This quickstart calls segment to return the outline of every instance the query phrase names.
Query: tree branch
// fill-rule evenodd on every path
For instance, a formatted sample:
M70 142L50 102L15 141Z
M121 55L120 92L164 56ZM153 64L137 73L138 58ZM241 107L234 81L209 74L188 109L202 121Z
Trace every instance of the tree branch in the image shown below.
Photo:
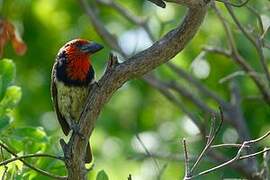
M229 104L223 100L223 99L213 92L206 87L202 84L198 80L187 73L182 69L183 68L178 67L172 63L168 62L167 65L168 67L179 75L179 77L181 77L185 79L196 87L201 92L205 94L205 95L210 97L220 104L223 108L228 108Z
M129 11L124 7L118 3L114 0L96 0L98 3L109 6L114 9L118 12L129 21L138 26L143 28L146 32L151 40L152 41L154 42L155 40L155 38L151 32L151 31L147 23L148 21L147 19L143 19L136 16Z
M197 116L189 110L185 104L180 100L170 91L170 86L169 88L168 83L165 83L155 78L153 75L148 74L144 76L144 80L146 80L149 85L150 85L161 92L165 97L179 108L193 121L195 125L199 128L200 132L202 132L204 131L204 127L203 125Z
M66 160L66 165L68 169L69 179L75 180L78 179L86 179L86 174L84 164L84 157L88 140L94 128L97 119L104 104L108 101L115 91L123 85L126 81L143 75L169 60L181 51L197 32L204 18L207 11L207 3L202 0L193 0L186 4L189 9L181 25L168 33L149 48L131 57L121 64L117 64L114 68L107 69L105 73L99 81L98 85L94 85L87 99L86 104L79 121L80 134L84 134L85 138L80 137L75 133L73 133L68 143L64 149L64 153L68 160ZM93 20L91 10L85 0L78 0L83 6L92 21L96 23L96 26L100 26L96 20ZM107 33L104 37L109 35ZM105 27L99 27L102 29Z

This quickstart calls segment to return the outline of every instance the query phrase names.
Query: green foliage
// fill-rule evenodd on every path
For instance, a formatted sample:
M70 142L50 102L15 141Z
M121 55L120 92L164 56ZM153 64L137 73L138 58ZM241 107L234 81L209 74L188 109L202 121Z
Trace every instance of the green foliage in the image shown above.
M0 94L1 100L4 94L5 94L6 90L10 84L11 84L15 77L15 64L11 61L13 60L7 59L2 59L0 62Z
M0 82L1 86L0 111L0 141L9 147L13 151L19 155L30 154L32 153L43 152L48 148L49 139L46 133L43 128L39 127L31 127L27 126L23 127L19 125L19 123L14 119L16 118L15 113L16 108L22 96L22 92L20 87L13 84L15 79L15 75L16 69L15 65L13 61L9 59L2 59L0 62ZM18 161L14 161L5 167L8 168L6 176L7 179L11 178L20 179L28 177L30 179L31 179L37 176L37 173L29 169L23 168L22 162ZM1 153L0 158L1 161L12 157L10 154L3 150L4 154ZM42 165L47 160L39 160L37 161L31 161L36 165ZM0 166L0 174L3 174L5 170L4 166Z
M15 65L12 61L8 59L4 59L0 61L0 112L0 134L11 122L13 118L12 112L16 105L19 101L21 98L21 91L20 87L12 85L11 85L15 77Z
M23 151L29 153L35 153L40 151L41 152L45 150L48 142L49 142L46 134L42 128L26 127L24 128L20 128L12 129L12 132L9 128L9 133L7 137L5 133L5 138L2 138L3 140L6 144L11 146L14 147L17 152Z
M100 170L102 171L99 171L97 175L96 180L109 180L108 176L104 170Z
M0 107L7 108L14 108L20 100L21 98L22 93L21 92L21 88L17 86L11 86L6 89L5 95L0 104L2 106Z

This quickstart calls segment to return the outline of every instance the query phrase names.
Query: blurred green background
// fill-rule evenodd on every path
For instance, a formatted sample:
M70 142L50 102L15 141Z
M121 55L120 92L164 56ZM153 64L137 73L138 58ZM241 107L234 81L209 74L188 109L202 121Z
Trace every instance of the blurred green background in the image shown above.
M24 56L16 55L9 42L4 51L4 58L12 59L16 68L16 78L10 85L14 84L20 87L22 97L16 108L9 107L10 116L9 124L0 127L1 140L13 147L16 152L23 154L42 152L59 155L63 155L58 141L63 135L53 110L50 94L50 73L56 55L60 47L68 41L75 38L82 38L96 41L105 45L105 49L91 58L97 73L97 79L101 76L106 65L108 54L111 50L101 39L94 30L88 18L75 0L0 0L0 15L13 23L18 30L29 49ZM89 173L89 178L94 178L99 171L103 169L108 175L111 180L127 179L128 175L132 174L133 180L156 179L159 170L153 159L143 156L144 150L134 135L138 133L148 150L155 154L181 156L182 152L181 138L186 137L189 144L190 153L194 155L199 153L204 144L197 128L187 116L157 91L141 80L137 79L129 82L116 92L110 101L102 111L91 139L95 162L95 169ZM226 48L226 35L214 12L210 10L199 32L186 49L173 59L174 63L184 68L225 99L229 100L228 83L219 83L220 78L240 69L231 60L218 55L206 54L200 64L195 61L204 45L212 45ZM150 28L157 38L178 24L185 13L185 8L167 2L167 9L162 9L144 0L129 1L119 0L118 2L138 16L149 18ZM99 6L99 12L108 29L119 38L120 45L124 48L125 52L131 54L151 45L151 42L143 30L129 22L109 7ZM264 102L243 100L242 105L244 114L252 137L258 137L270 129L270 109ZM242 55L247 58L256 70L261 71L254 49L243 36L237 31L230 18L228 18L236 35L237 45ZM158 161L160 168L167 164L162 179L168 180L181 178L184 174L183 161L170 160L166 158ZM17 161L9 165L9 177L16 179L50 179L24 167ZM40 168L59 175L65 175L64 165L60 162L45 158L33 159L28 160ZM259 93L252 81L246 75L236 78L243 98L249 95L258 95ZM238 136L235 130L229 126L225 125L217 141L219 143L229 141L238 142ZM238 8L236 13L243 23L257 29L257 23L255 17L244 8ZM200 179L219 179L223 177L241 177L241 175L229 168L225 168ZM262 0L248 3L269 19L270 1ZM163 80L181 80L165 66L161 66L154 73ZM205 117L202 111L183 98L182 100L190 110L200 117ZM198 170L206 169L214 165L207 157ZM202 100L217 109L218 105L202 96ZM265 53L268 63L270 58L270 50L265 48ZM270 139L262 141L262 145L270 145ZM224 152L229 155L233 155L234 150ZM226 16L223 5L218 4ZM3 165L0 169L0 174L4 172ZM188 89L193 90L187 84Z

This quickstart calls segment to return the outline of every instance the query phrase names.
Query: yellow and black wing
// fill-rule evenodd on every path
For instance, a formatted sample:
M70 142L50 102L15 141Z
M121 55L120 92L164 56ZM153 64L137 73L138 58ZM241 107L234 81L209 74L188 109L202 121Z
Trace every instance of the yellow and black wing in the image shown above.
M63 115L60 113L59 108L58 100L57 95L56 76L56 68L55 70L56 64L58 62L56 62L53 67L51 77L51 94L54 108L57 115L57 118L60 124L65 135L68 135L70 131L70 129L69 125Z

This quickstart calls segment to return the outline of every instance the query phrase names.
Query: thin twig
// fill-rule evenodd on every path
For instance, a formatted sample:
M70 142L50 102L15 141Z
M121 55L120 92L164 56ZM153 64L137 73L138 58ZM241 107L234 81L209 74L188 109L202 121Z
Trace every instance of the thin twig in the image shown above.
M233 9L232 8L229 4L225 4L225 6L227 9L227 10L235 23L239 29L246 37L256 48L257 45L256 41L252 35L250 34L249 33L243 26L240 21L239 21L234 13Z
M235 40L233 36L233 34L229 26L227 21L226 20L223 16L220 10L216 7L215 3L213 3L211 7L215 10L214 11L216 14L224 29L228 40L229 48L229 54L232 54L232 52L238 52ZM223 54L224 55L227 57L227 53ZM228 52L226 49L225 52Z
M262 19L259 13L260 12L256 12L258 11L252 7L248 5L246 7L250 12L256 16L258 21L260 34L262 35L264 32L263 24Z
M55 175L41 169L35 167L24 160L22 159L17 159L20 161L25 165L31 169L43 175L56 179L67 179L67 177ZM6 146L6 145L1 142L0 141L0 146L15 157L17 158L18 156L16 153L11 150L10 149L10 148Z
M247 74L243 71L237 71L235 72L234 72L230 74L227 75L219 80L220 85L221 84L231 80L237 77L241 76L245 76Z
M220 48L210 46L206 46L202 48L202 50L210 53L220 54L226 57L231 57L231 52L227 50Z
M237 18L233 11L233 10L230 5L226 4L225 5L230 15L237 26L240 30L251 43L253 44L257 51L259 58L261 64L265 74L268 81L267 85L268 84L269 86L270 80L270 75L266 60L262 50L262 45L259 38L255 38L245 29Z
M228 143L226 144L222 144L212 145L211 147L212 149L217 148L230 147L237 147L235 148L240 147L243 145L241 144L232 144ZM245 147L249 147L251 146L247 146Z
M186 142L185 137L182 141L184 153L185 170L185 178L183 179L188 179L190 175L190 171L189 158L187 147L187 146Z
M211 146L216 137L220 130L224 120L223 113L222 109L220 108L219 107L220 113L220 122L216 130L214 130L215 128L213 124L211 127L212 130L213 128L213 131L210 131L207 143L202 151L198 157L196 161L192 167L190 173L192 174L200 161L207 151ZM215 133L212 133L213 132Z
M230 6L237 7L242 7L246 5L249 1L250 0L245 0L242 2L237 4L235 3L230 2L226 0L217 0L215 1L221 2L225 4L232 5Z
M264 150L258 151L258 152L247 155L241 156L240 155L239 160L241 160L256 156L260 154L262 154L266 152L269 152L270 150L270 148L264 148Z
M135 135L137 139L142 146L145 152L151 157L152 157L152 159L155 164L158 171L160 171L160 167L158 161L157 162L156 158L153 157L152 154L147 148L139 136L139 134L137 134Z
M270 135L270 131L269 131L262 136L258 138L253 140L247 141L245 145L250 144L256 143L260 141L261 141L266 138Z
M205 95L210 97L219 103L223 108L227 108L229 106L227 102L222 99L222 98L212 91L206 87L199 81L191 75L184 71L182 68L177 66L172 63L168 62L167 65L169 68L179 75L179 77L183 78L193 85L201 92L205 94Z
M176 161L174 162L184 161L184 154L180 154L180 155L172 153L171 154L163 153L152 153L150 157L148 154L144 153L136 153L136 155L129 158L129 159L142 160L154 157L157 159L169 161ZM192 155L189 155L189 159L192 161L195 161L196 160L196 156ZM214 162L211 159L207 158L206 157L206 161L210 162Z
M159 173L158 172L157 180L161 180L162 179L162 175L163 175L168 165L168 163L165 163L162 167Z
M239 87L238 88L238 84L236 81L232 81L230 82L231 100L232 108L231 110L232 116L235 120L235 125L234 125L239 135L240 140L243 142L251 139L250 136L249 130L246 122L244 118L243 113L241 107L241 102L242 100ZM244 162L246 169L253 173L250 174L256 173L255 172L257 171L258 163L256 159L255 158L251 158ZM251 146L250 148L246 149L245 150L246 153L253 153L255 150L255 148ZM244 146L240 148L245 148Z
M59 160L63 161L65 160L61 157L59 157L47 154L38 153L36 154L31 154L20 156L15 157L4 161L0 162L0 166L6 165L14 161L28 158L35 157L46 157Z
M217 124L217 119L215 115L216 114L212 114L212 116L210 120L210 129L208 135L206 137L206 144L210 143L212 139L212 136L213 138L215 134L216 122Z
M244 148L248 145L256 143L263 140L264 139L270 135L270 131L269 130L266 134L256 139L248 141L243 142L241 147L239 149L236 155L231 159L219 165L209 169L201 172L189 178L191 179L204 175L217 170L226 166L232 163L233 163L238 160L242 160L248 158L253 157L257 155L261 154L270 150L270 148L265 149L265 150L254 153L247 155L241 156L241 153Z
M243 100L250 100L255 101L253 100L259 101L263 101L263 96L261 95L251 95L243 97Z

